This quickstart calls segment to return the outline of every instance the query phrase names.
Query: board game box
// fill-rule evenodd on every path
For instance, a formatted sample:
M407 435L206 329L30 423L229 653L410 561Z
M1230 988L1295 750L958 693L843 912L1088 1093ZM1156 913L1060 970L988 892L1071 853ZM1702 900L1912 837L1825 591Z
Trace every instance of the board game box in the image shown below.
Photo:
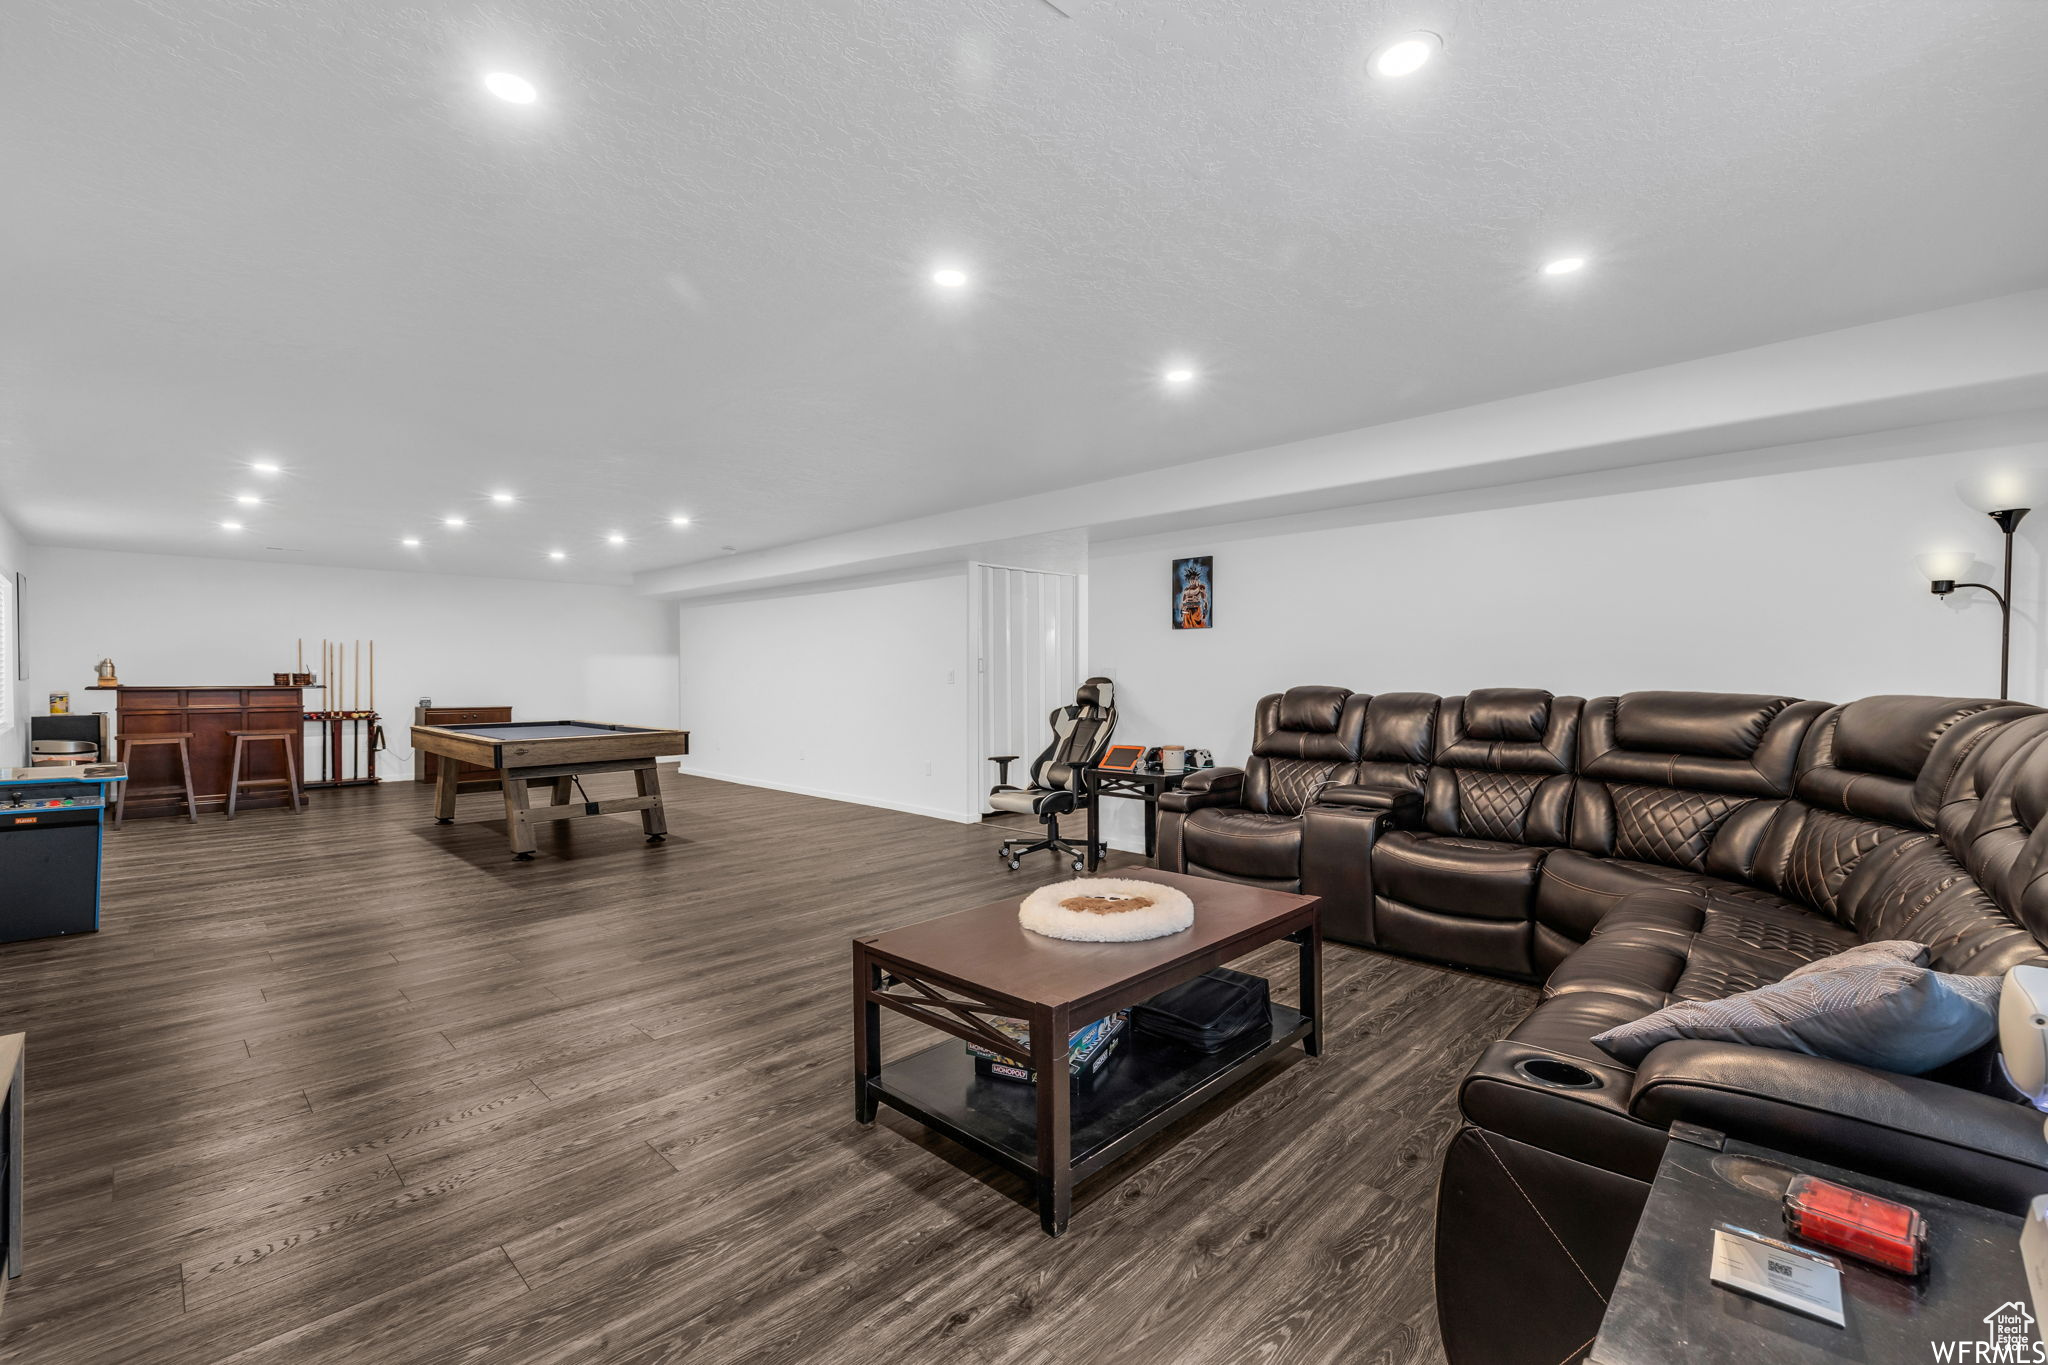
M1129 1011L1120 1011L1087 1025L1070 1035L1069 1075L1083 1084L1090 1084L1101 1075L1127 1030ZM967 1043L967 1050L974 1058L978 1075L1035 1084L1036 1074L1031 1068L974 1043ZM986 1021L996 1030L1016 1040L1022 1049L1028 1049L1030 1038L1028 1026L1021 1020L999 1017Z

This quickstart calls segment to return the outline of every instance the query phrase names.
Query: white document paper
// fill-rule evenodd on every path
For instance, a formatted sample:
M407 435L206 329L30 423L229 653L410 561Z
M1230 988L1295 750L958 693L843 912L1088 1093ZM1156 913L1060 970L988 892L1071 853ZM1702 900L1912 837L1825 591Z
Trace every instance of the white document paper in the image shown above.
M1843 1310L1840 1263L1833 1258L1811 1252L1744 1230L1724 1225L1714 1228L1715 1239L1710 1277L1713 1283L1780 1305L1839 1327L1846 1326Z

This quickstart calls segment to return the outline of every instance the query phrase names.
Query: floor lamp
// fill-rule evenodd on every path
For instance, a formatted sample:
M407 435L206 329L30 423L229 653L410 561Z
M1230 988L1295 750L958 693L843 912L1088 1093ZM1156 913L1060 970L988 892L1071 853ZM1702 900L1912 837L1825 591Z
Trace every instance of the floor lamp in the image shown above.
M2010 696L2010 661L2014 532L2031 508L2034 475L1996 472L1965 483L1958 488L1964 501L1989 515L2003 536L2002 587L1959 580L1975 561L1969 552L1947 552L1920 556L1921 567L1928 576L1932 593L1943 598L1961 588L1978 588L1990 593L2000 608L2001 620L1999 699ZM2035 459L2048 452L2048 447L2024 452Z

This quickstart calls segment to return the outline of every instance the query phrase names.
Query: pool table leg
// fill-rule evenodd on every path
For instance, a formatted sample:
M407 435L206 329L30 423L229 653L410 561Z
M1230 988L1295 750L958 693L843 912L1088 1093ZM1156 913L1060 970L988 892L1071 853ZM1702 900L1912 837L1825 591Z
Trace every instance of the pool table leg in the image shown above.
M537 849L529 816L529 789L526 780L508 775L502 781L506 812L508 834L515 857L520 860L532 860Z
M440 763L437 772L435 796L435 823L444 824L452 823L455 813L459 779L459 763L445 758Z
M667 832L665 813L662 803L658 767L652 765L633 770L638 796L652 799L652 804L641 811L643 830L649 842L658 842L665 839Z
M558 777L553 781L552 804L557 805L569 804L573 795L574 781L573 777Z

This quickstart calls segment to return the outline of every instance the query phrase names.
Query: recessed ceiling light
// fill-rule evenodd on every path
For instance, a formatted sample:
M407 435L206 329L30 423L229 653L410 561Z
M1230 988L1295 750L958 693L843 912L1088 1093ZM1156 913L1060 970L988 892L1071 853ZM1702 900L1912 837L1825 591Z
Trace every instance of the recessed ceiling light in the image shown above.
M933 283L946 288L959 288L967 285L968 277L964 271L954 268L944 268L935 271L932 276Z
M1386 79L1398 79L1412 74L1431 61L1441 49L1442 41L1438 35L1428 32L1415 32L1392 39L1378 47L1369 58L1369 68L1374 75Z
M606 539L609 544L616 546L625 544L627 538L623 533L613 532L607 534Z
M401 542L403 546L410 548L416 548L420 546L421 542L417 537L405 537Z
M1552 260L1543 265L1541 269L1544 275L1557 276L1578 272L1588 263L1585 257L1570 256Z
M553 550L548 553L548 557L552 560L557 561L561 561L567 558L566 552L559 550Z
M250 467L253 471L263 475L274 476L281 472L279 464L265 460L251 462Z
M221 529L232 532L239 531L243 529L242 523L230 520L219 523Z
M690 518L685 515L675 515L670 518L671 525L678 527L685 527L691 524Z
M491 500L494 504L502 506L513 504L516 500L512 493L498 490L490 495Z
M240 506L252 506L259 505L261 500L258 496L249 494L239 494L234 496L234 501Z
M465 519L459 516L449 516L444 518L443 522L444 526L454 529L458 529L463 528L466 524Z
M1195 370L1188 367L1175 367L1166 370L1163 375L1164 380L1169 383L1178 385L1192 382L1196 376Z
M532 83L517 75L503 72L494 72L486 75L483 80L486 89L499 98L508 102L518 104L532 104L537 98L537 89Z

